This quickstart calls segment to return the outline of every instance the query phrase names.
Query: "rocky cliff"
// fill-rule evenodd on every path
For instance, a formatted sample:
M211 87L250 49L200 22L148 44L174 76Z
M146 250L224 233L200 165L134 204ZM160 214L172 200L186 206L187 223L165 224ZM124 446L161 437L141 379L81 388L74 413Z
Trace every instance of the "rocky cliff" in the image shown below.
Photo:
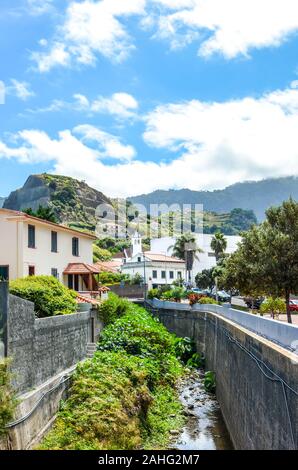
M83 181L79 181L69 177L44 174L40 175L32 175L28 178L23 187L11 193L4 203L3 207L8 209L17 210L21 210L30 208L36 211L40 205L44 207L50 207L54 212L58 221L75 228L81 229L94 230L95 224L95 212L96 208L99 204L106 203L111 204L111 201L102 193L90 187Z

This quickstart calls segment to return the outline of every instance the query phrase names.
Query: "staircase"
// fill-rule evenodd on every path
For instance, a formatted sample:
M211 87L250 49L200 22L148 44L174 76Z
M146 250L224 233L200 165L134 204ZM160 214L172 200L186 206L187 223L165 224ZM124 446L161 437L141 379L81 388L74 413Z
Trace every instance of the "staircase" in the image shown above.
M95 343L87 343L87 352L86 357L88 358L92 358L94 355L97 349L97 344Z

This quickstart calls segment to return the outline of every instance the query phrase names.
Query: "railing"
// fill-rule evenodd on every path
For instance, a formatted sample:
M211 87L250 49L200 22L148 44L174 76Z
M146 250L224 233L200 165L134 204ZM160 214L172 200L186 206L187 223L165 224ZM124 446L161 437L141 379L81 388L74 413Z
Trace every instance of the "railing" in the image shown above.
M197 304L191 307L187 304L178 303L154 299L147 302L154 308L166 310L187 311L191 313L200 312L204 313L209 312L214 313L228 319L241 326L283 347L292 351L298 355L298 326L266 318L239 310L233 309L229 307L210 304L203 305Z

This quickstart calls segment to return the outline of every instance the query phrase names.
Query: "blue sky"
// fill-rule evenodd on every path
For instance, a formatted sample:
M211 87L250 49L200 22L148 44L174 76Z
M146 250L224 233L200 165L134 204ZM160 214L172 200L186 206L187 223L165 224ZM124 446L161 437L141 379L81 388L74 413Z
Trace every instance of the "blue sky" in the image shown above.
M2 0L0 8L0 77L4 98L0 108L0 156L1 180L0 195L5 196L21 185L30 174L47 171L83 179L110 196L128 196L167 188L216 189L240 181L298 174L298 4L293 0L140 0L120 2L115 0Z

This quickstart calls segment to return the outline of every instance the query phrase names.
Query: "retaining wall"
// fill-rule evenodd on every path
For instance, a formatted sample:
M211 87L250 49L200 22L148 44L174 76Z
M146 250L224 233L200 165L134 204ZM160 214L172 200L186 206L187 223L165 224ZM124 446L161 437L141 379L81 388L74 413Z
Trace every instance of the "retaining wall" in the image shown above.
M298 358L296 354L216 313L208 311L208 307L204 306L204 311L195 311L187 306L179 307L175 304L169 303L163 308L154 303L147 304L170 331L180 336L189 336L195 340L198 351L204 353L206 357L206 368L215 371L216 376L217 396L226 424L236 449L279 449L283 450L298 449ZM294 329L297 341L298 339L298 329Z

